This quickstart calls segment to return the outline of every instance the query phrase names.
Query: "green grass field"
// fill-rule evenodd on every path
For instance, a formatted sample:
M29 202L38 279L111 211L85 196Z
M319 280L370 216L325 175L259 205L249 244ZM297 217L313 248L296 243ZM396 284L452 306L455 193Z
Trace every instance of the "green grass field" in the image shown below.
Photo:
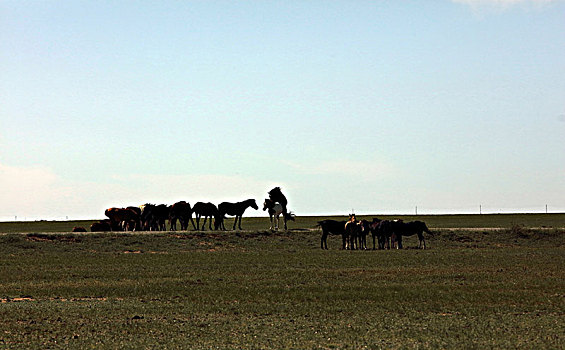
M406 250L376 251L342 251L338 237L330 236L328 252L320 249L320 232L314 229L318 217L297 218L286 232L269 232L266 218L244 218L242 232L87 233L67 234L74 225L87 226L87 222L0 223L0 306L0 348L189 348L193 349L226 348L334 349L427 348L565 348L565 214L540 215L420 216L436 233L427 239L429 250L418 250L416 237L405 238Z

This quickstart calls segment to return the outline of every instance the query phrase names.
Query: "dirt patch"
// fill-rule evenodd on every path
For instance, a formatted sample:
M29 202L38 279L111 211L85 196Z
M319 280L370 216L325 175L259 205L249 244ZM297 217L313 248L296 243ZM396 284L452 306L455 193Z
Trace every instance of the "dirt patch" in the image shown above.
M34 298L25 296L26 297L18 297L12 298L8 297L4 298L0 298L0 303L19 302L24 302L35 301L35 299Z

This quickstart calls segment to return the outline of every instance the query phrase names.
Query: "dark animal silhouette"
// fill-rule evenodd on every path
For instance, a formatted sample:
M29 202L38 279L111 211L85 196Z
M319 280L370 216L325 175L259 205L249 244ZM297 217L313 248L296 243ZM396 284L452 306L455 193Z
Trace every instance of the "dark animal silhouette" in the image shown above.
M418 235L419 241L419 248L424 249L426 248L425 238L424 240L423 231L433 236L433 233L429 230L424 222L420 221L413 221L411 222L403 223L399 225L393 230L396 235L396 239L398 244L398 249L402 249L402 237L407 236Z
M398 235L404 228L405 223L401 220L381 220L377 218L374 218L371 227L372 234L373 240L373 249L376 249L375 244L375 238L377 238L378 244L378 249L390 249L394 246Z
M134 216L133 220L129 222L130 227L133 226L131 229L135 231L140 230L142 229L141 220L141 208L133 206L129 206L125 209L127 209L135 213Z
M136 211L126 208L117 208L113 207L106 210L105 214L110 220L110 224L113 230L122 230L126 231L135 229L136 222L139 220L139 216Z
M170 229L172 231L176 231L176 225L177 219L180 223L181 230L188 230L189 222L192 222L193 228L196 229L194 221L192 217L192 209L189 203L185 201L181 201L174 204L170 207L169 217Z
M154 226L154 208L157 207L153 204L147 203L141 206L140 205L141 213L140 218L142 229L142 230L149 231L158 229L156 223Z
M366 220L360 220L358 223L358 227L359 227L357 236L359 249L367 250L367 236L368 234L371 230L371 224Z
M282 211L283 213L287 213L287 206L288 202L286 198L279 187L274 188L268 192L269 198L272 202L279 203L282 207Z
M345 235L345 225L347 221L343 220L344 221L340 221L332 220L328 219L328 220L319 221L317 226L320 226L322 230L321 243L321 249L328 249L327 242L327 237L329 234L340 235L342 236L342 241L343 243L342 248L345 249L346 238Z
M169 217L170 207L165 204L156 205L152 204L146 204L141 207L141 219L142 225L144 230L151 231L166 231L166 221Z
M239 223L238 227L241 231L241 224L242 216L247 208L251 207L256 210L258 209L255 199L249 199L244 201L236 203L224 202L218 205L219 216L222 218L226 215L235 216L233 227L233 230L235 230L237 224ZM226 230L222 219L221 225L221 229Z
M157 230L160 231L166 231L166 221L169 217L170 210L170 206L169 206L165 204L160 204L155 207L154 216L155 221L156 219L157 225Z
M76 226L74 228L73 226L72 232L87 232L87 231L84 227L80 227Z
M111 227L110 220L104 220L97 222L93 223L90 227L91 232L105 232L112 231Z
M295 221L295 215L292 213L285 213L283 208L281 204L273 201L269 199L265 199L263 206L263 211L268 210L271 225L270 228L272 231L273 229L278 230L279 222L279 217L282 213L284 224L284 229L287 230L287 221Z
M202 230L205 230L206 221L209 217L209 229L212 230L212 218L216 219L215 229L217 229L223 218L219 214L218 208L214 204L209 202L208 203L198 202L193 206L193 212L195 213L197 230L201 229L199 228L200 217L204 217L204 221L202 226Z

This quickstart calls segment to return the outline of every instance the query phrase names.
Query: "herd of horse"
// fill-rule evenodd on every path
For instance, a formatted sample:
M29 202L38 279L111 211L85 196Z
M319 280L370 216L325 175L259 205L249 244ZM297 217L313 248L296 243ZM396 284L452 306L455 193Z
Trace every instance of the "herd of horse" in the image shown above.
M134 206L123 208L113 207L105 210L106 219L92 224L90 228L92 232L111 231L163 231L167 230L166 222L168 219L171 231L177 230L177 220L180 224L180 230L188 230L190 222L195 230L205 230L207 221L210 230L226 230L224 220L228 216L234 216L233 231L237 227L241 230L241 223L243 214L248 208L259 209L255 199L249 199L235 203L223 202L218 205L208 202L198 202L191 206L187 201L181 201L169 206L165 204L145 204L138 207ZM288 201L278 186L268 192L269 197L263 202L263 210L268 212L271 224L271 229L278 229L279 217L283 217L285 231L287 227L287 221L295 219L295 215L287 210ZM202 219L202 226L199 225Z
M419 248L426 249L425 239L423 233L433 234L422 221L417 221L405 222L401 220L381 220L377 218L373 218L371 222L367 220L357 220L355 214L349 214L349 220L345 221L327 220L319 221L317 226L321 227L322 231L321 244L321 249L328 249L327 244L327 238L329 234L341 235L342 239L342 249L367 249L367 237L370 232L373 240L373 249L379 248L380 249L403 248L402 241L402 237L408 236L417 235L419 239Z
M241 223L243 215L248 208L259 209L255 199L248 199L237 203L223 202L217 206L209 202L198 202L191 206L187 201L181 201L169 206L165 204L156 205L152 204L145 204L138 207L132 206L125 208L111 207L104 212L107 219L91 224L91 232L111 231L167 231L166 221L169 220L169 231L177 231L177 222L180 222L180 230L187 231L191 223L194 230L205 230L207 221L210 230L226 230L224 222L227 216L235 217L232 229L242 229ZM425 249L426 245L423 233L433 234L422 221L403 222L402 220L381 220L374 217L372 221L364 220L357 220L355 214L351 214L348 220L338 221L330 219L319 221L317 226L322 229L321 244L321 249L328 249L327 238L329 234L342 235L342 249L357 250L367 249L367 236L371 233L373 241L373 249L386 249L397 248L402 249L402 238L406 236L417 235L419 239L419 248ZM268 192L269 198L264 199L263 210L268 212L270 220L270 230L277 230L279 226L279 219L281 214L284 222L284 229L287 230L287 221L295 221L295 215L287 209L288 201L278 186ZM78 231L87 231L83 228L74 228Z

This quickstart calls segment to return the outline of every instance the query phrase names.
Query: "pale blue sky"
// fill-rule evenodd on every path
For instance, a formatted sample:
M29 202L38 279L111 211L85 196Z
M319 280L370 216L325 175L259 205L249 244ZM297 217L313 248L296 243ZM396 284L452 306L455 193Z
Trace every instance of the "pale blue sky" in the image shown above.
M565 211L565 2L524 0L342 1L16 1L0 1L0 219L102 218L105 207L181 200L222 202L255 198L261 201L272 186L280 185L297 215L363 213L414 213L450 213L493 212L544 212L546 203L550 211Z

